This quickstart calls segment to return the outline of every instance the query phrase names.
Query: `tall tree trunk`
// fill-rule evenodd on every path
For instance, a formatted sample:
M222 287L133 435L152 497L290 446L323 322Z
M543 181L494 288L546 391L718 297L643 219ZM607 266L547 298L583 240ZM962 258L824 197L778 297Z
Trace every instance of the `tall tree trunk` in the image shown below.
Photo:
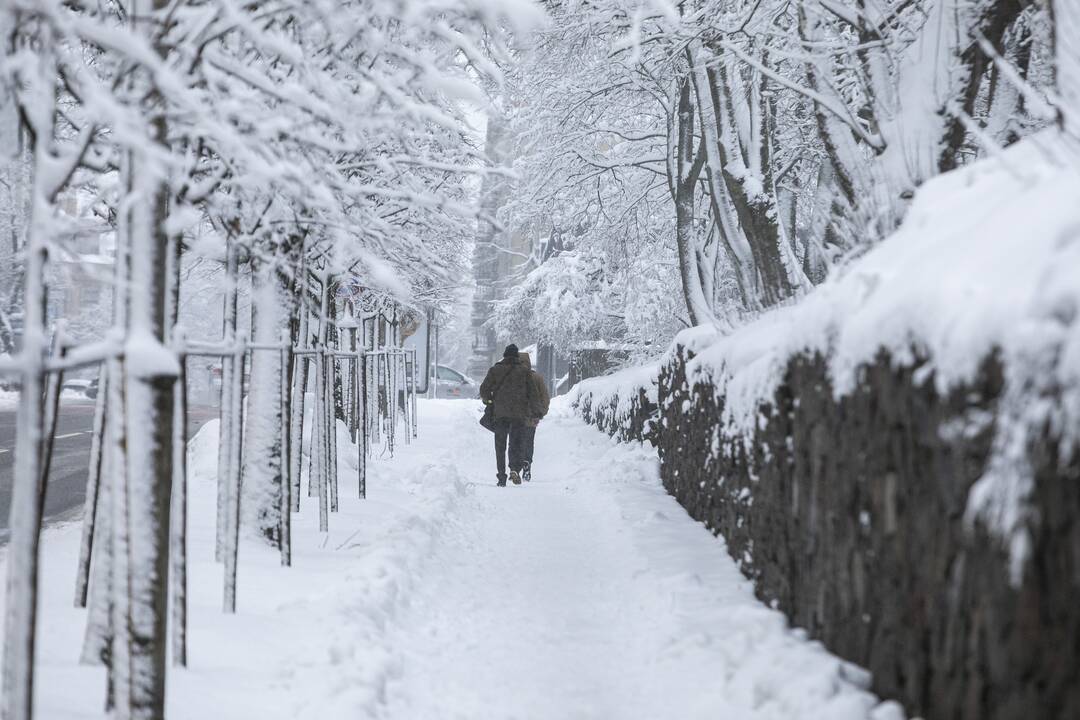
M112 404L113 386L120 385L119 360L111 359L105 365L101 374L104 380L99 382L99 402L104 406L102 416L110 418L101 429L100 441L100 459L93 515L84 517L84 532L90 533L90 537L84 536L81 554L76 600L89 588L87 621L80 662L93 665L102 664L110 666L112 634L111 615L112 611L113 547L112 521L113 505L112 478L115 471L114 450L117 444L113 439L118 430L117 425L123 427L122 408L114 408ZM82 572L89 573L84 584ZM87 512L92 508L88 497Z
M231 439L234 433L233 390L234 355L230 349L237 342L239 245L234 239L229 241L226 253L226 284L223 301L223 343L229 350L221 359L221 382L217 490L215 559L220 562L224 561L228 522L227 513L229 480L231 476L230 461Z
M91 444L84 507L82 533L76 583L75 607L86 607L90 580L91 560L96 537L95 532L99 511L101 482L105 444L106 416L106 405L108 382L108 374L103 363L98 375L98 386L92 430Z
M161 98L149 79L142 101L154 150L140 149L132 153L130 168L133 187L139 192L131 210L129 331L125 349L125 378L127 429L127 525L131 534L127 569L131 600L128 613L130 671L129 688L117 687L116 715L123 720L159 720L164 717L168 601L169 535L173 450L173 393L178 371L176 357L166 346L166 310L168 302L167 255L169 240L166 230L169 210L169 187L157 154L167 152L167 132ZM167 0L145 0L135 3L131 17L137 33L152 42L161 57L166 51L159 36L158 13L168 5Z
M282 482L283 478L281 426L284 421L281 392L282 365L280 352L253 348L251 355L244 456L243 487L245 514L257 530L272 546L280 548ZM278 271L273 261L260 259L252 255L252 343L259 345L273 345L278 343L287 323L285 288L280 287Z
M167 287L166 327L178 356L178 376L174 388L172 482L170 505L170 601L171 647L173 664L182 667L187 666L187 521L188 507L187 484L187 410L188 406L186 356L186 335L179 323L182 274L183 240L181 232L174 232L169 235L167 253Z
M669 186L676 210L676 244L682 290L690 324L694 326L716 321L711 304L712 298L706 296L701 282L700 259L698 244L699 233L696 227L696 202L697 184L704 161L704 154L699 150L695 158L694 112L689 81L684 79L679 88L679 98L673 125L673 137L668 143L673 145L674 162L668 166Z
M130 330L125 350L126 407L128 423L128 521L131 532L132 551L130 559L131 607L128 620L131 631L131 662L130 717L148 720L164 716L164 698L169 522L172 462L173 388L178 372L176 358L164 345L166 289L165 254L167 239L164 228L168 212L168 190L148 157L134 157L132 162L136 186L143 189L145 200L133 207L132 228L136 242L132 244ZM163 120L157 122L156 135L160 142L165 137Z
M292 367L293 363L292 344L292 334L289 328L281 330L281 341L283 348L280 353L280 363L281 367L279 392L283 416L279 425L280 444L282 449L281 458L282 476L280 486L278 513L279 517L279 544L281 564L285 566L291 566L291 537L292 485L290 476L292 447L291 443L292 427L289 417L291 410ZM290 320L289 325L294 325Z
M7 291L0 294L0 354L15 354L15 331L11 321L12 315L18 310L23 294L22 284L24 265L20 258L26 230L26 221L29 214L30 193L27 187L29 168L32 162L25 141L26 133L20 122L15 96L4 88L0 88L0 286Z
M848 245L861 239L845 233L849 225L851 212L859 202L857 182L866 182L865 161L858 163L864 156L853 133L819 103L813 103L817 136L826 154L819 172L814 207L813 230L809 239L810 245L804 258L804 269L813 282L820 282L824 277L824 268L819 262L825 260L824 247L830 245ZM820 41L822 34L819 29L819 20L808 18L805 8L800 6L798 10L800 39L807 43ZM806 84L816 95L823 91L821 77L826 73L824 60L812 59L806 63Z
M99 481L97 511L94 520L92 548L96 548L92 559L89 607L86 630L80 661L86 664L103 664L109 668L107 679L107 709L113 706L117 672L127 673L126 659L119 668L115 658L126 658L127 626L115 623L119 613L117 603L123 598L126 604L126 580L121 579L120 574L126 567L126 549L123 558L118 557L118 543L127 537L117 523L126 522L122 517L121 496L126 480L126 423L124 418L123 359L115 355L107 360L104 367L105 382L99 383L99 396L104 396L104 415L107 419L102 440L101 477ZM117 213L117 240L114 260L112 317L114 330L118 331L127 326L130 238L128 210L122 206ZM121 166L121 188L124 195L131 194L131 174L128 167L129 153L124 153ZM116 588L122 584L125 589L122 595Z
M986 75L992 64L992 60L980 46L975 38L982 37L1000 54L1004 54L1003 40L1007 31L1014 23L1028 3L1024 0L996 0L977 5L975 10L969 12L968 22L962 22L957 32L959 43L954 62L960 101L960 112L944 107L951 117L943 132L938 168L940 172L946 172L961 166L964 161L963 153L968 134L966 122L961 113L972 119L976 114L976 103Z
M733 224L743 236L751 261L740 260L746 271L755 275L758 303L763 306L771 306L792 295L796 288L804 287L806 281L781 231L772 180L770 126L771 120L762 90L763 78L758 74L747 83L722 65L697 72L707 90L710 106L716 114L714 126L720 129L716 159L706 170L722 183L728 200L726 204L738 220ZM746 97L749 107L744 123L738 123L731 97ZM718 213L726 205L717 203L714 207Z
M10 522L10 547L7 564L5 635L2 692L2 715L5 720L31 720L33 705L34 653L36 641L39 545L42 514L42 495L40 490L44 412L42 396L44 382L46 270L48 258L48 240L46 235L51 207L35 178L26 268L26 293L23 337L21 387L17 413L15 460ZM51 123L44 137L39 135L35 153L35 165L40 168L48 161L48 148L43 146L52 136ZM42 62L42 85L51 90L55 81L50 63ZM51 122L52 109L45 110Z
M710 208L737 279L744 306L754 310L761 306L760 292L757 269L752 248L738 220L738 216L729 195L724 175L723 142L720 130L720 110L716 105L712 82L706 66L707 54L700 41L696 40L687 45L686 54L697 100L698 114L702 124L701 133L705 151L704 175L710 198Z
M292 398L290 418L291 428L290 449L290 474L292 486L291 495L293 512L298 512L300 508L300 498L303 448L304 444L303 421L306 404L306 393L310 355L300 354L295 356L295 378L292 383ZM296 290L299 303L297 329L293 344L303 351L309 347L309 311L304 289L306 285L306 272L302 267Z
M228 475L226 479L225 518L225 541L223 550L224 570L224 586L223 609L228 614L235 613L237 598L237 576L241 503L243 416L243 380L245 372L246 339L238 338L231 360L233 368L229 387L231 422L233 429L228 438Z

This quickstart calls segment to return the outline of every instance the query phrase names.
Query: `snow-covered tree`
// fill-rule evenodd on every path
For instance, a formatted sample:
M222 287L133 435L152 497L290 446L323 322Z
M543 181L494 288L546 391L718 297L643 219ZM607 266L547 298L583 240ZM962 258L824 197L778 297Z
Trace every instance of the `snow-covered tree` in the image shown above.
M675 251L686 314L692 323L726 323L801 293L854 252L894 231L915 188L935 175L1009 143L1051 121L1034 97L1049 88L1049 16L1045 6L1001 0L981 0L958 7L943 0L890 1L826 0L792 3L775 0L707 0L691 3L643 3L632 0L603 0L591 4L552 3L552 19L512 77L519 108L517 162L521 188L505 211L512 229L540 225L540 234L567 213L582 231L577 246L597 242L608 231L636 253L646 247L625 223L629 213L612 201L613 188L634 198L625 208L647 200L670 220L666 241Z
M456 271L471 216L466 177L487 171L468 126L463 101L479 102L476 80L496 77L512 33L536 15L527 3L326 1L262 4L150 0L96 4L9 1L0 5L0 24L6 29L0 64L4 139L16 124L28 144L32 184L26 188L26 241L17 250L26 280L18 292L25 317L21 372L22 395L4 670L4 717L23 720L31 716L37 541L41 518L37 451L44 423L37 398L45 379L47 262L51 253L60 252L72 226L57 198L73 187L93 198L117 239L115 321L106 341L84 350L82 358L105 361L108 429L97 525L91 627L84 657L110 665L110 703L117 718L160 718L164 712L170 528L176 437L173 428L180 345L185 257L207 233L219 239L226 271L217 275L226 300L224 354L235 380L241 378L244 342L237 317L239 282L252 282L251 375L243 477L255 530L282 545L288 517L284 407L287 366L279 346L311 320L321 343L333 342L332 314L310 300L314 283L326 297L339 280L381 289L405 304L437 303ZM226 608L235 608L236 538L240 520L240 395L230 395L230 444L221 500L227 540ZM21 204L18 187L4 209L8 227Z

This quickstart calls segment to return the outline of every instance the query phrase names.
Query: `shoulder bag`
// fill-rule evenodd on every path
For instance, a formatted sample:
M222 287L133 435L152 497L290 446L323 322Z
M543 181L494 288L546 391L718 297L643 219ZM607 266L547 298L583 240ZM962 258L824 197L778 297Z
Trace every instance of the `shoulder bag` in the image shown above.
M495 432L495 410L494 412L495 399L500 389L512 373L515 366L510 366L508 371L495 388L492 394L492 401L486 404L484 412L479 421L480 425L491 432Z

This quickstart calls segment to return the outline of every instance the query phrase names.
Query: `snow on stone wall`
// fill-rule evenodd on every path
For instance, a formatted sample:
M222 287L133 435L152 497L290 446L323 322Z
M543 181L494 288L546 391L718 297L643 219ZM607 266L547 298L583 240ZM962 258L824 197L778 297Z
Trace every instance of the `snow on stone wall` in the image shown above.
M923 359L919 380L932 383L940 394L974 381L985 359L997 353L1005 369L1005 388L993 462L969 498L968 516L982 520L1009 542L1015 572L1030 551L1029 539L1024 537L1022 503L1030 495L1032 476L1019 451L1028 430L1050 422L1062 436L1062 452L1071 452L1080 441L1080 201L1080 148L1050 129L1013 146L999 155L933 179L920 190L900 231L795 304L779 308L724 337L698 327L677 337L672 352L690 352L697 356L687 367L688 383L707 382L724 401L723 433L748 438L758 419L760 406L773 398L793 357L825 356L831 384L837 399L856 390L862 371L884 351L900 366ZM586 406L612 406L617 417L626 417L639 390L655 384L655 368L631 370L582 385L573 396Z
M1080 634L1080 613L1071 600L1080 590L1080 576L1065 570L1080 564L1080 298L1080 152L1049 130L991 158L926 183L899 231L795 304L779 308L725 337L698 329L681 336L655 367L583 383L572 397L578 412L621 438L648 439L658 446L665 485L694 516L722 535L763 599L776 603L836 652L873 670L876 692L899 699L927 717L1069 717L1080 714L1080 653L1054 640Z

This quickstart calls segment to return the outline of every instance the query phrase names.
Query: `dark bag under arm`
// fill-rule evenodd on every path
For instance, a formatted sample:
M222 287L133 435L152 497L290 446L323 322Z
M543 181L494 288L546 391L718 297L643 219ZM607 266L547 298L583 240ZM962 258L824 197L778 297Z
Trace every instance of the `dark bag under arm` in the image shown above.
M505 376L499 381L492 393L492 401L485 406L484 412L479 421L480 425L491 432L495 432L495 416L494 407L497 394L503 385L513 372L513 365L510 368Z

